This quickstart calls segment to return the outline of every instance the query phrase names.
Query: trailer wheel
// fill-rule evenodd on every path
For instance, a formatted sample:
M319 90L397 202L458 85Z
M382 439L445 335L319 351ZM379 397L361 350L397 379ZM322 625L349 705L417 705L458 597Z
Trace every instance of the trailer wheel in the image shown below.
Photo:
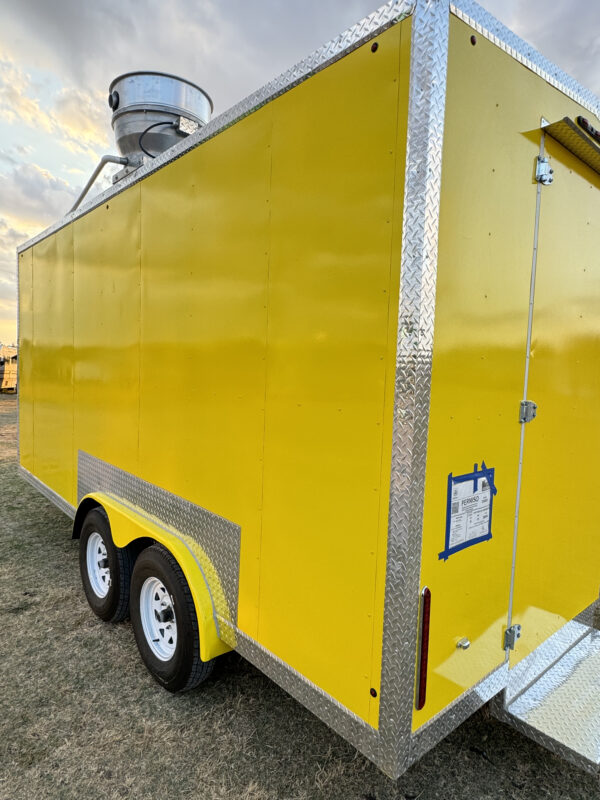
M128 617L130 584L133 566L131 555L127 549L117 548L113 542L108 518L103 508L97 507L89 511L85 518L81 529L79 559L82 581L87 600L94 613L104 621L119 622Z
M185 577L175 558L163 546L155 544L143 551L135 563L131 587L131 621L142 660L157 682L170 692L178 692L192 689L205 680L213 671L214 659L204 663L200 658L200 649L198 625L194 603Z

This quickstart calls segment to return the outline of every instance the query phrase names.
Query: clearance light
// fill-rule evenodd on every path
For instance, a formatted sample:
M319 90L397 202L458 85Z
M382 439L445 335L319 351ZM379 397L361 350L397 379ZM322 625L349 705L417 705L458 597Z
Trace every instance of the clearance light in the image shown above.
M426 698L427 674L429 643L430 619L431 593L428 587L424 587L421 594L421 613L420 646L417 682L416 710L421 710L424 706Z

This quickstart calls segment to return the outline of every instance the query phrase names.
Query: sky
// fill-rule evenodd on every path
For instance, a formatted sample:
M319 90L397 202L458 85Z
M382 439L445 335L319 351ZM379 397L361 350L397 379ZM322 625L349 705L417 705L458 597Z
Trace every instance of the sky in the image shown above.
M150 69L178 74L202 86L213 98L216 116L379 6L374 0L189 0L0 0L0 343L16 342L16 246L65 215L103 153L115 153L107 101L108 86L115 76L131 70ZM480 4L579 81L600 95L600 2L593 0L485 0ZM96 189L106 188L110 180L110 169Z

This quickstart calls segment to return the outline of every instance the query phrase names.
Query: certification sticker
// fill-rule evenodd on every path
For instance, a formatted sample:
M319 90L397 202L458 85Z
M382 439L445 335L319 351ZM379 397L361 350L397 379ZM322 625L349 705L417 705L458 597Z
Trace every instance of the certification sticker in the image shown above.
M491 524L492 518L493 499L497 492L494 480L495 469L487 467L483 460L480 470L475 463L473 472L455 477L450 473L448 477L445 548L439 555L439 559L447 560L449 556L466 548L492 538Z

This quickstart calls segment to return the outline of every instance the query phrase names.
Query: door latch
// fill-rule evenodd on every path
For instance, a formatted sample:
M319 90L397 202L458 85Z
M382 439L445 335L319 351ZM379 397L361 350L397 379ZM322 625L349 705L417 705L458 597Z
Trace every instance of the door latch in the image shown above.
M521 637L521 624L514 624L509 627L505 630L504 637L504 650L514 650L516 643L517 639Z
M535 176L535 180L543 185L550 185L554 179L553 175L554 171L550 166L549 159L548 157L541 156L537 156Z
M537 404L532 401L525 400L520 402L519 419L519 423L527 423L531 421L536 418L537 414Z

